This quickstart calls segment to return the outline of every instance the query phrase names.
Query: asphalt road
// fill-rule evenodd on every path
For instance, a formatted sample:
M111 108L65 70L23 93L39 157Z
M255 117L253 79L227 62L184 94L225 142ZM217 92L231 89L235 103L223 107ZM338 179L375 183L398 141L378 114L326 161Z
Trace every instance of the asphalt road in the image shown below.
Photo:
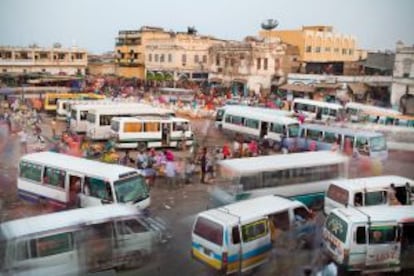
M115 273L119 275L212 275L212 271L205 266L191 259L190 255L191 243L191 228L196 214L208 207L208 195L207 190L209 185L200 184L196 177L194 183L190 185L184 185L174 190L169 190L164 186L162 181L158 181L151 191L152 202L151 213L161 218L168 223L172 238L168 243L163 245L151 261L142 268L137 270L121 271ZM40 213L51 212L47 207L29 204L18 199L16 195L16 177L18 160L21 154L20 144L17 136L9 134L5 125L0 124L0 221L29 216ZM281 274L288 275L298 275L307 266L314 266L317 261L320 252L316 249L312 251L291 252L287 251L280 251L274 254L274 260L258 270L257 275ZM388 160L383 167L382 174L394 174L408 177L414 179L414 152L391 151ZM193 124L198 140L202 145L211 146L221 145L229 139L222 136L214 127L214 123L206 120L194 120ZM47 119L44 132L47 133Z

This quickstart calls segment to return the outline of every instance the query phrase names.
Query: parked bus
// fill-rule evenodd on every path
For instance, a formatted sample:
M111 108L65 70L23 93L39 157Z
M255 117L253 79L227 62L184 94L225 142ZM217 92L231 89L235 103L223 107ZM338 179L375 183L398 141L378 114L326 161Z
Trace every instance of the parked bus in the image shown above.
M266 196L235 203L218 208L201 212L197 216L192 229L192 257L223 274L240 273L248 271L266 262L273 246L278 246L278 241L295 242L294 247L302 247L311 241L316 228L312 213L300 202L273 195ZM293 250L292 246L288 249Z
M230 105L219 109L216 114L216 119L215 123L217 127L230 134L242 134L245 139L261 139L265 138L272 142L282 144L282 146L291 147L294 143L298 134L299 126L299 122L295 119L287 116L292 116L292 112L264 108Z
M107 101L104 99L92 99L88 100L78 99L70 99L72 100L66 99L60 99L57 101L56 118L59 120L65 120L69 117L70 117L71 106L74 105L78 104L82 104L97 103L97 104L102 103Z
M179 100L185 103L189 103L192 102L196 93L194 90L190 89L174 88L164 87L158 89L158 93L163 97L164 97L167 102L171 102L174 103L178 101Z
M87 127L87 115L89 111L99 108L103 108L112 109L121 106L121 108L126 108L135 107L137 110L143 107L147 107L148 105L143 104L135 102L125 101L114 101L110 100L108 101L99 101L82 103L69 106L70 110L70 115L69 126L71 131L78 133L86 133Z
M331 103L313 100L300 98L294 98L293 102L291 107L293 112L298 113L304 113L306 121L311 121L315 120L317 121L338 120L342 118L344 114L344 109L342 105L335 103Z
M323 242L326 253L339 267L339 272L355 272L368 273L397 272L401 270L414 268L414 206L374 206L376 207L342 208L334 209L327 218L323 230Z
M92 93L47 93L45 94L44 103L44 110L48 112L56 112L57 108L57 101L60 99L82 99L86 100L95 99L104 99L105 97L104 95L100 95Z
M351 121L354 122L365 121L370 119L370 121L376 119L376 115L375 118L368 118L370 117L370 113L380 113L384 115L388 115L393 116L398 115L402 115L402 113L398 111L391 109L385 108L359 103L354 102L350 102L346 104L345 105L345 110L346 114Z
M58 212L13 220L0 224L0 274L5 275L88 275L95 272L115 268L132 267L136 268L145 265L150 257L155 254L162 237L162 230L157 230L159 223L154 224L157 220L150 218L145 218L137 209L130 206L116 204L109 206L99 206Z
M111 132L115 142L115 146L119 148L135 148L142 149L164 147L172 147L183 148L183 143L186 145L191 146L193 142L193 134L191 128L190 121L186 119L175 117L147 116L143 117L118 117L112 118L111 125Z
M385 135L379 132L370 131L339 127L314 124L302 124L300 127L300 133L297 141L297 145L300 150L309 150L311 142L312 143L316 144L316 150L331 150L334 144L338 146L338 151L347 151L347 143L348 143L353 153L369 157L374 159L385 160L388 158L388 150Z
M214 205L219 205L228 204L239 200L272 194L276 194L291 198L302 202L306 205L315 209L319 209L323 206L324 196L330 182L335 179L347 178L348 174L348 158L333 152L322 151L316 152L295 153L284 155L277 155L235 159L219 161L218 165L219 177L217 185L210 189L210 195Z
M349 206L364 206L387 205L399 204L402 205L409 205L413 204L414 188L414 181L411 179L399 176L388 175L384 176L369 177L353 179L332 181L330 184L326 193L325 199L324 210L325 214L329 214L332 209Z
M173 116L176 114L174 112L168 109L153 107L148 105L140 104L135 104L138 106L128 106L118 105L111 108L105 107L97 107L89 111L87 115L87 129L86 136L93 140L103 140L111 138L111 119L117 117L149 116Z
M66 208L72 206L86 207L91 206L114 203L127 203L135 206L141 209L147 208L150 204L150 194L144 178L136 169L119 165L109 164L52 152L39 152L25 155L20 159L17 186L19 195L23 198L31 201L46 202L51 204L59 208Z

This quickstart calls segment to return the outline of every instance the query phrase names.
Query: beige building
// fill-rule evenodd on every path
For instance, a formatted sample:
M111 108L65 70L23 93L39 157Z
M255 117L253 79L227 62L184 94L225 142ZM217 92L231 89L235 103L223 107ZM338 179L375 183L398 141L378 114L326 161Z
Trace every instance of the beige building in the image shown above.
M168 37L152 39L148 42L145 48L145 54L146 79L153 80L172 80L176 82L181 80L204 81L208 79L209 65L209 48L214 45L224 42L209 36L202 36L192 32L180 33L175 33L171 32Z
M248 37L242 42L237 42L233 41L222 44L212 46L209 53L210 57L210 74L209 78L210 82L216 82L231 87L233 94L240 93L246 95L253 92L256 93L269 91L272 84L279 85L283 82L284 73L282 70L282 60L285 53L286 45L281 44L279 40L266 41L262 39Z
M399 109L405 113L414 114L414 45L405 45L401 42L398 42L396 49L394 67L392 88L391 91L391 104L395 107L399 107Z
M47 73L55 75L59 74L72 75L85 74L85 70L87 66L87 54L86 50L80 49L75 47L69 48L61 48L59 44L54 47L49 48L33 47L10 47L0 46L0 73L15 73L19 74L24 73Z
M101 55L90 55L88 56L88 60L87 73L90 75L97 76L112 75L116 75L117 71L117 66L115 62L115 55L113 52L109 52Z
M117 74L124 77L134 77L144 79L145 77L145 49L147 42L153 39L169 38L170 33L161 28L155 27L144 26L137 30L120 30L116 39L116 44L115 51L116 57L115 61L117 65Z
M263 30L259 32L259 36L263 38L280 38L283 43L287 43L298 47L301 61L306 67L306 72L321 73L343 74L343 63L346 62L357 61L364 55L357 48L356 40L353 36L341 34L334 31L332 26L303 26L302 29L294 30Z

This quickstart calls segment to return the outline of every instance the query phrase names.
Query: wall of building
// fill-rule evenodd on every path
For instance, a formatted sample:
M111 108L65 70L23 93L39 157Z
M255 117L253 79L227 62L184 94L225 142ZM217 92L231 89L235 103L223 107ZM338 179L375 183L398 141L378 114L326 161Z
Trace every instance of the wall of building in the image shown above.
M399 41L396 48L393 78L391 97L391 104L396 107L399 107L401 97L406 93L414 95L414 46L407 46L400 42Z
M300 30L283 30L259 31L259 37L279 37L284 43L288 43L297 46L300 54L301 60L305 62L323 62L346 61L355 61L359 59L359 55L356 48L356 42L355 38L349 35L344 35L334 32L332 27L328 26L305 26Z
M0 47L0 73L43 73L75 75L79 73L84 74L87 64L87 52L84 50L76 48L64 49L66 48L43 48L35 47L37 48L21 47Z

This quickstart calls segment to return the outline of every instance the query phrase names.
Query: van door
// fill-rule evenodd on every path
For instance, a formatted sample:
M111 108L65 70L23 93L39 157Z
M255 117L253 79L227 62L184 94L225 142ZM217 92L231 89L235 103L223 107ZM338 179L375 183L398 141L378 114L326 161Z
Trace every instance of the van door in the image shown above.
M371 226L368 230L368 244L366 261L366 265L368 268L372 266L378 266L389 267L390 265L399 264L400 256L400 243L398 240L398 229L397 225L377 225Z
M89 177L85 177L83 186L81 192L79 196L80 200L80 206L83 207L96 206L104 204L109 204L114 202L113 192L112 191L111 184L108 182L100 179Z
M192 235L192 256L197 259L206 264L217 270L221 270L227 261L229 256L227 251L227 247L229 242L227 236L225 236L225 227L222 225L208 218L200 216L196 220L193 230Z
M69 205L69 207L80 207L80 201L79 196L81 192L81 188L83 185L83 175L73 173L69 172L68 174L69 182L69 187L66 187L67 191L67 201Z
M267 261L270 252L272 247L270 231L269 230L269 219L263 218L247 224L242 225L241 228L242 240L240 252L241 252L242 260L241 271L243 272L251 269Z

